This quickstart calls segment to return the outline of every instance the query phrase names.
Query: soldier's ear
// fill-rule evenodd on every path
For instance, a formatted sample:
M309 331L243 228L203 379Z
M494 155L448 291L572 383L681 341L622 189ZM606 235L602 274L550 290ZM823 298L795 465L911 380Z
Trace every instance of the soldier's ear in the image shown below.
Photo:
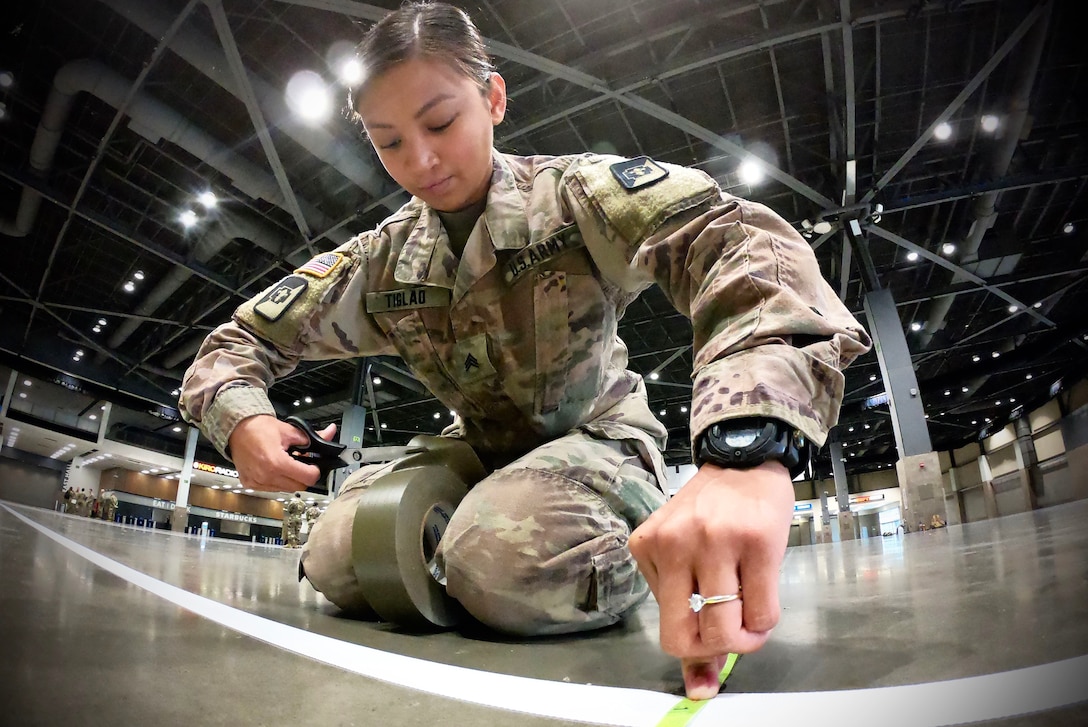
M496 72L492 72L489 82L487 93L487 99L491 118L493 125L497 125L502 122L505 116L507 103L506 84L502 76Z

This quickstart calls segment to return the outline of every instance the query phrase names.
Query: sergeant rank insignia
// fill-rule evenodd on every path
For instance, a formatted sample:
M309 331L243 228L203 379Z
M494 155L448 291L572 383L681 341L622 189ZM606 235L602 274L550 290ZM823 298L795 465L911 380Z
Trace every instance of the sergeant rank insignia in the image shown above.
M610 170L613 175L626 190L633 191L656 183L666 178L670 172L666 169L646 156L620 162L610 165Z
M290 275L283 279L255 304L254 309L257 314L271 322L277 322L292 304L305 292L309 284L305 278L299 275Z

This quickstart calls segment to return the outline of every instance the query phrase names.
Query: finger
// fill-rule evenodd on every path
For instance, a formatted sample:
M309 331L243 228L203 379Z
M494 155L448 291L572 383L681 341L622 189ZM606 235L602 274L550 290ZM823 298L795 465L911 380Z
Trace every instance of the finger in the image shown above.
M767 634L777 625L780 615L780 606L778 594L779 560L760 548L752 548L740 564L741 578L744 586L743 595L743 626L746 631L753 634Z
M717 695L720 690L720 674L728 656L723 655L710 658L682 659L681 663L685 686L686 697L693 700L703 700L712 698Z
M703 651L700 644L698 620L689 605L689 598L694 589L694 580L687 568L677 567L658 570L658 589L655 593L659 606L659 622L661 647L667 653L678 658L691 657L705 657L714 655Z
M337 430L337 425L334 423L330 424L324 429L319 432L319 436L323 439L332 442Z
M719 655L734 651L742 653L739 649L747 645L742 630L742 600L727 601L729 602L705 604L697 615L700 643L707 653ZM736 559L722 554L718 557L703 560L701 569L697 571L698 592L704 597L740 594L740 581L736 568Z

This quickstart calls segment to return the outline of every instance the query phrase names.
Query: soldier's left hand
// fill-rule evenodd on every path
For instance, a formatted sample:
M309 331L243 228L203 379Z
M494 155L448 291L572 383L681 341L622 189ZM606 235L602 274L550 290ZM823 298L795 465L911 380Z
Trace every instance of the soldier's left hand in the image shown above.
M752 653L763 646L779 619L778 580L793 515L794 492L788 472L780 462L770 461L748 470L724 469L708 463L668 502L632 533L629 546L660 607L660 638L662 650L680 659L688 698L706 699L718 694L718 674L728 653ZM689 599L694 592L707 596L739 593L742 597L736 601L706 605L697 613L690 610Z

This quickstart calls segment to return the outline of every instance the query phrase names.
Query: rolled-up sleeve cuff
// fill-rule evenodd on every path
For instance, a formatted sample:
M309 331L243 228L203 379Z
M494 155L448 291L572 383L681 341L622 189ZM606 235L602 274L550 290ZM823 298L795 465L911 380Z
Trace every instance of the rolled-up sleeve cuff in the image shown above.
M839 370L797 348L783 344L769 344L737 353L708 365L698 372L694 380L691 422L693 461L697 442L707 428L723 420L757 416L774 418L785 422L801 432L818 446L823 447L829 429L837 423L844 387L844 376Z
M265 390L249 386L235 386L220 390L203 418L205 425L203 429L204 433L220 453L229 459L228 444L230 436L236 426L243 420L252 416L264 414L277 416Z

